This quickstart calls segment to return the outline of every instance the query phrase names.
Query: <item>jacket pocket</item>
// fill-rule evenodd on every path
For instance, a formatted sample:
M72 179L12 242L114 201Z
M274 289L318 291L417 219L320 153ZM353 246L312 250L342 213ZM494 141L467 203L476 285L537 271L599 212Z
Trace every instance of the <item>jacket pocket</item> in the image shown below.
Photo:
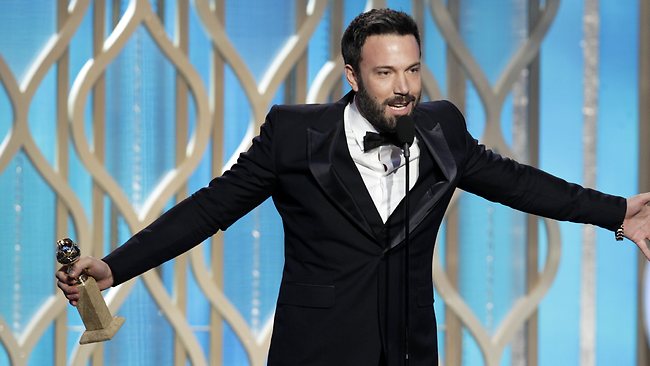
M281 285L278 297L278 304L317 308L329 308L333 306L335 302L335 285L326 285L290 282L291 283L284 283Z

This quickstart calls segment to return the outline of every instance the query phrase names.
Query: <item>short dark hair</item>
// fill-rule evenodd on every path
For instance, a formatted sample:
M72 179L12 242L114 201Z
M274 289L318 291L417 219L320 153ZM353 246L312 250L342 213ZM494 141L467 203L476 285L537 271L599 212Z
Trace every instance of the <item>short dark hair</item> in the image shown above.
M417 42L419 48L421 48L419 31L414 19L404 12L390 9L372 9L357 16L352 21L344 32L341 42L341 50L345 64L351 65L354 70L358 70L361 59L361 50L366 40L369 36L376 35L393 34L400 35L413 35Z

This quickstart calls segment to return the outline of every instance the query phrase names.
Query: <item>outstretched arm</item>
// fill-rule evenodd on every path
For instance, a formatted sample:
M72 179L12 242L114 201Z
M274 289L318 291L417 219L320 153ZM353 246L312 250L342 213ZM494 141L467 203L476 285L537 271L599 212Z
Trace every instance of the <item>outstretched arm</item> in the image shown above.
M636 244L650 262L650 192L632 196L627 199L627 208L625 218L623 223L624 233L625 236Z

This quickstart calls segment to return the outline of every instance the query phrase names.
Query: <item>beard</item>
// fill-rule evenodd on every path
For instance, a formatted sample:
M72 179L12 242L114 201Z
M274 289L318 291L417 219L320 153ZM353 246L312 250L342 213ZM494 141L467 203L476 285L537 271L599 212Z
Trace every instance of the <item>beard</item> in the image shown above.
M391 115L387 115L385 111L389 105L404 104L412 102L414 107L418 103L419 97L411 94L403 95L398 95L384 100L380 103L375 100L367 91L361 80L358 81L359 89L355 96L355 102L360 113L380 132L395 132L397 118Z

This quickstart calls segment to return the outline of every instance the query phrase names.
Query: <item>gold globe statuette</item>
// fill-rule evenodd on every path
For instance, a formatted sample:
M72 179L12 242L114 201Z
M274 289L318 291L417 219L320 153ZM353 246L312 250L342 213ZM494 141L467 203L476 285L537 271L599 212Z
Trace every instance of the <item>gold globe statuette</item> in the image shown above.
M79 280L76 285L79 289L79 299L77 303L77 309L86 329L79 342L81 344L100 342L110 340L126 320L122 317L112 316L100 291L94 278L83 273L79 276ZM68 238L57 240L56 258L61 265L66 265L69 271L74 263L80 258L80 251L79 247L75 242Z

